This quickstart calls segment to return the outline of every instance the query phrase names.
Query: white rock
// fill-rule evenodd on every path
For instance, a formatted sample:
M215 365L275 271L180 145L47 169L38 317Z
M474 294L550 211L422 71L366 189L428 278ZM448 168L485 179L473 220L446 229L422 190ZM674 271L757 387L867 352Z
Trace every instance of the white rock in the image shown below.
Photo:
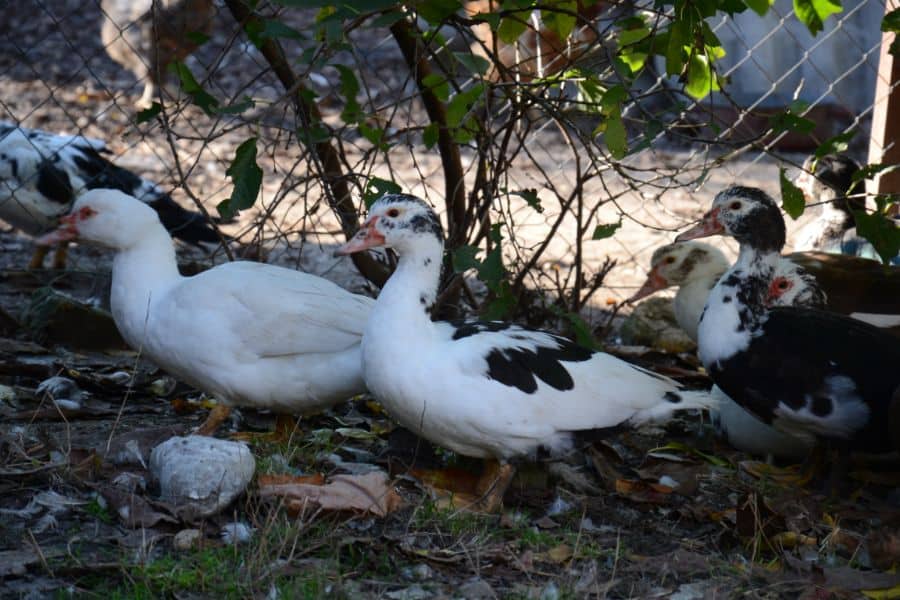
M227 506L244 491L251 480L255 470L255 461L248 447L243 443L193 435L185 437L172 437L154 448L150 458L150 471L159 483L162 500L174 504L177 512L182 518L189 519L213 515Z
M17 395L15 390L12 386L0 385L0 402L6 402L10 403L16 400Z
M221 529L220 534L223 541L229 545L236 545L241 543L245 543L250 541L255 530L246 524L241 522L235 521L224 525Z
M198 546L202 536L201 530L195 529L184 529L175 534L173 541L173 546L179 550L189 550Z

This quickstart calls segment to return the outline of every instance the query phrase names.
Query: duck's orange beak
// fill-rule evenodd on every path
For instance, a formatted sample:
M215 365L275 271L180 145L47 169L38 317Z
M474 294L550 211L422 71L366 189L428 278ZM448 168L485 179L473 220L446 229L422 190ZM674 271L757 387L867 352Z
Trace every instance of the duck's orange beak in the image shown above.
M680 242L724 233L724 227L718 219L719 208L716 208L706 213L698 225L682 233L675 238L675 242Z
M73 214L67 214L59 219L59 225L56 229L36 239L35 241L37 245L46 246L51 246L63 242L72 240L78 237L77 222L77 215Z
M627 303L632 303L654 293L655 292L669 287L669 283L663 275L659 274L658 265L650 270L647 275L647 279L639 290L625 301Z
M371 248L379 247L385 245L385 237L374 228L379 216L374 216L366 220L355 235L345 244L334 251L335 256L343 256L359 252Z

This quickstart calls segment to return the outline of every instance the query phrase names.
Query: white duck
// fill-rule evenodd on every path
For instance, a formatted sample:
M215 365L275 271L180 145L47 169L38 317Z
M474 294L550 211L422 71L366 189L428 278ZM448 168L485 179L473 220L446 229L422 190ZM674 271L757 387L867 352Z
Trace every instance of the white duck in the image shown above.
M156 210L165 227L176 237L189 243L218 243L221 239L202 215L182 208L156 184L110 162L103 154L108 152L103 141L74 135L59 135L36 129L29 129L0 120L0 219L31 235L39 235L56 226L58 218L68 212L76 198L85 191L96 188L111 188L120 190L138 198ZM47 247L38 247L29 268L40 268L47 252ZM63 268L65 261L65 243L58 248L54 261L55 268Z
M171 374L217 397L223 404L213 411L199 432L211 434L227 415L229 406L255 406L292 414L311 413L365 391L361 369L360 340L374 300L353 294L324 279L285 268L253 262L229 262L188 278L179 275L172 240L153 210L145 204L116 190L91 190L79 198L59 229L38 240L45 244L78 238L116 249L112 274L111 309L117 325L127 343Z
M432 322L428 311L437 294L443 251L443 231L438 217L426 203L411 195L393 194L376 200L358 234L337 252L344 255L377 247L392 247L400 255L396 270L380 293L363 338L363 368L367 386L395 420L431 441L464 455L492 459L479 488L491 490L482 501L488 511L497 508L515 470L506 462L515 457L532 454L540 447L556 453L572 448L576 434L622 426L632 426L668 417L676 410L708 407L713 401L706 392L685 391L672 380L600 352L594 352L556 335L503 322Z

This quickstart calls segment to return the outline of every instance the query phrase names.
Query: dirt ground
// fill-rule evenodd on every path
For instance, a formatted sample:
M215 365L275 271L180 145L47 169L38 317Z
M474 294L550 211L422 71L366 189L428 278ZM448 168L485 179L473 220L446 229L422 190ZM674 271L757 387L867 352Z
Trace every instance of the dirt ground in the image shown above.
M480 465L428 445L397 428L369 398L361 397L267 438L275 417L246 409L227 423L218 436L248 438L258 469L248 489L228 510L204 520L183 519L156 497L154 486L120 487L121 481L149 480L146 466L148 447L199 425L210 407L209 401L121 346L107 321L46 300L48 287L101 307L108 303L110 254L98 248L74 246L67 272L26 272L32 241L13 230L0 233L0 308L18 322L0 318L0 597L172 598L541 598L821 598L898 598L900 579L891 569L900 559L900 483L884 464L855 464L846 495L834 496L778 479L761 464L719 442L701 415L687 415L661 428L613 436L559 463L523 464L499 515L480 515L449 508L436 488L469 486ZM245 131L227 132L206 145L187 135L173 143L190 170L182 182L163 133L131 126L132 106L141 89L99 47L99 11L94 3L54 0L35 4L32 12L0 4L0 118L60 132L82 132L108 141L118 163L174 189L174 197L189 207L186 184L210 211L231 192L225 170ZM703 211L716 191L732 183L760 186L777 196L777 163L745 155L710 173L703 187L672 190L659 198L634 193L599 211L600 223L630 215L613 238L590 243L584 263L594 269L608 256L619 261L584 316L596 322L641 283L651 251ZM335 220L303 197L288 204L266 225L266 259L330 278L355 292L374 293L347 261L333 258L330 251L337 240ZM262 494L277 476L292 481L359 473L383 468L402 502L386 516L298 505ZM261 160L267 173L258 211L246 211L223 231L249 241L267 207L286 195L281 184L296 158L296 147L278 137L278 112L272 105L257 114L274 140ZM212 84L233 93L246 84L254 97L276 99L281 92L269 76L248 83L241 78L254 54L245 46L232 46L221 29L193 65L209 65L228 47ZM433 199L442 187L436 154L407 159L375 173ZM693 358L617 347L612 336L609 349L698 387L708 384ZM373 38L368 59L386 86L401 80L395 56ZM637 155L634 165L648 169L683 162L692 149L663 147ZM179 261L187 273L224 260L222 256L179 245ZM546 265L571 263L572 229L563 227L547 253ZM543 238L551 215L522 215L522 246ZM72 380L80 391L67 390L61 404L36 388L54 375ZM550 165L565 147L550 132L540 139L541 160ZM236 543L221 532L236 521L250 527L248 539ZM181 115L180 131L203 120L194 107ZM534 186L534 171L514 174L520 187ZM563 186L567 164L553 164L553 178ZM181 541L188 530L200 530L190 545ZM122 459L122 448L136 448L129 458Z

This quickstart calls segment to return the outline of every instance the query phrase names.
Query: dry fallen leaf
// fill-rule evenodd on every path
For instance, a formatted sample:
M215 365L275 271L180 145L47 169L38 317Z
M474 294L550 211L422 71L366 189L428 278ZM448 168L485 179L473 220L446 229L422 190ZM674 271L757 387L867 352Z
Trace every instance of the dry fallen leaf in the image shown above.
M266 486L290 484L307 484L320 486L325 484L325 477L320 473L310 475L298 476L283 474L266 474L258 476L258 484L261 489Z
M289 510L301 510L309 503L317 505L326 510L367 512L380 516L385 516L400 507L402 500L398 493L394 490L386 473L382 471L374 471L363 475L335 475L330 482L323 485L308 483L260 483L260 495L265 498L270 497L282 497L286 499Z
M668 502L674 488L665 485L654 483L650 483L638 480L626 480L620 479L615 481L615 491L620 495L636 502L646 503L661 504Z
M558 564L562 563L572 558L574 553L572 548L566 544L560 544L545 552L535 553L532 558L536 560Z

